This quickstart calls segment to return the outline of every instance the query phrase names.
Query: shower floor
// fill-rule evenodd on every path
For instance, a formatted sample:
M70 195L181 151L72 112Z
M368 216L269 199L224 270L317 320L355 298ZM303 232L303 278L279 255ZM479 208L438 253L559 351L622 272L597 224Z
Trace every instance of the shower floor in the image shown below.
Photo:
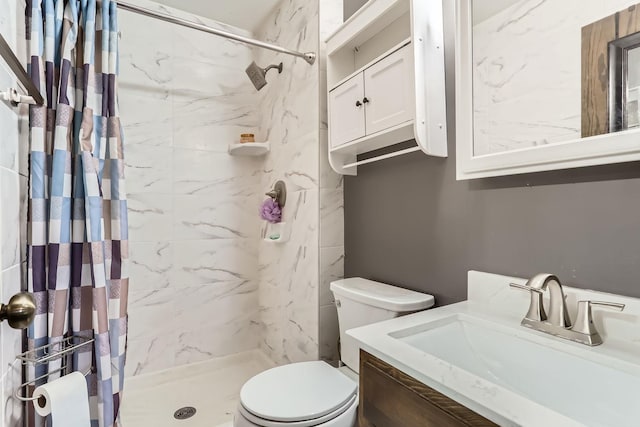
M149 374L145 374L125 379L124 398L121 410L122 427L225 427L230 426L237 406L240 389L244 382L259 373L276 365L261 352L256 350ZM174 419L174 413L177 409L187 406L195 407L197 411L193 417L185 420Z

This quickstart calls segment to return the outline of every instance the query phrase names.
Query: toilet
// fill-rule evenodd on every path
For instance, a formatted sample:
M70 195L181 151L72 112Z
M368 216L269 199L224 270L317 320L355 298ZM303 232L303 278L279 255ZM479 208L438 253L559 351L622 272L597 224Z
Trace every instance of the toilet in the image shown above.
M361 278L349 278L332 282L330 288L334 295L337 309L340 334L342 367L335 368L323 361L299 362L273 368L256 375L246 382L240 391L240 400L234 420L234 427L354 427L356 422L358 397L359 348L354 340L346 334L347 330L430 308L434 305L434 296L400 288Z

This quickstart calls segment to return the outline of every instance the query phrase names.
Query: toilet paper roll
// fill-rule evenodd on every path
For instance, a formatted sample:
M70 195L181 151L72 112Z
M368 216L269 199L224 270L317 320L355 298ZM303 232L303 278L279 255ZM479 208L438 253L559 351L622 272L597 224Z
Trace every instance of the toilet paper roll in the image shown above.
M86 379L83 374L79 372L74 372L51 382L38 387L34 390L33 397L39 398L34 401L34 406L37 413L42 416L51 415L52 427L90 427L89 403ZM41 396L46 400L42 402ZM44 406L40 405L44 402Z

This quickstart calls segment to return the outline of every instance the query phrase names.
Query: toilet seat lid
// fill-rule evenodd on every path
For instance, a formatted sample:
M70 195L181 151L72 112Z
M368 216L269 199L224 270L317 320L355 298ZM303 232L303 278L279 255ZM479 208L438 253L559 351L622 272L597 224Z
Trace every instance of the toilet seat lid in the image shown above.
M256 416L267 420L286 422L304 421L322 417L335 411L346 404L357 393L357 384L337 369L321 361L313 361L290 364L270 369L255 376L245 383L240 392L241 403L244 408Z

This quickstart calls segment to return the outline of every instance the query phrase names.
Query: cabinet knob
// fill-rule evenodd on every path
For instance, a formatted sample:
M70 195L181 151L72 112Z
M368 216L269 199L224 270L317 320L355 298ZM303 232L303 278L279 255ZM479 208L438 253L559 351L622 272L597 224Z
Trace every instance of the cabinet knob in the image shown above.
M365 96L362 102L365 104L370 102L370 100L366 97Z
M358 107L362 106L363 104L358 100L357 102L356 100L355 106Z

